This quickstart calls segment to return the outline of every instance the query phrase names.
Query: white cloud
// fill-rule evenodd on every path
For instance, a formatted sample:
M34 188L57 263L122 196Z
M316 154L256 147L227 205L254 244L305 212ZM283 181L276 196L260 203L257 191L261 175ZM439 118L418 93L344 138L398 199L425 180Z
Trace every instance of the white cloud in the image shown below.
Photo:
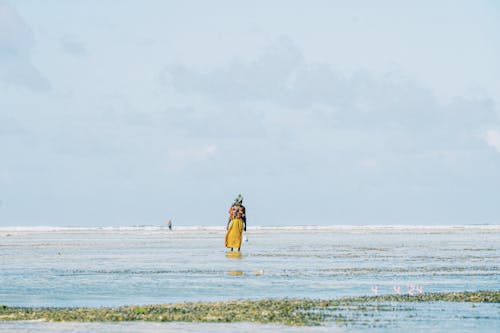
M64 35L60 40L61 46L63 50L70 54L74 56L83 56L87 54L86 48L84 44L75 36L69 35Z
M170 165L176 168L182 168L188 165L195 163L199 163L207 160L211 158L216 155L217 150L217 146L213 144L210 144L200 147L176 148L171 150L169 153L169 159Z
M458 132L481 129L497 121L494 102L487 96L470 99L458 98L451 100L448 104L440 103L431 89L402 74L392 73L385 75L376 75L363 70L350 75L340 73L330 65L318 63L307 63L300 48L289 39L281 36L253 61L246 62L236 61L227 66L207 71L201 71L180 65L169 66L166 70L170 75L172 85L179 93L201 96L221 107L235 110L234 106L264 104L289 109L288 114L325 108L336 111L330 119L338 128L370 128L401 129L413 131L440 130ZM318 119L323 118L311 112Z
M392 159L403 154L422 156L431 152L436 154L475 151L485 143L476 135L499 124L493 101L487 96L471 98L455 98L446 103L439 101L430 88L405 75L392 73L385 75L374 74L366 71L359 71L349 75L340 73L329 64L307 63L300 48L289 39L281 37L277 40L252 61L236 61L229 65L207 71L202 71L185 66L172 66L166 70L170 75L172 85L179 95L185 95L201 102L185 105L192 112L177 112L176 125L189 129L199 137L271 138L286 147L293 142L300 142L303 147L318 147L318 137L323 141L335 140L335 133L356 133L353 144L341 139L336 147L344 146L367 155L375 153L384 155L378 163L386 165L384 158ZM362 163L363 167L375 167L369 163Z
M292 73L304 63L301 51L291 40L282 36L271 45L256 59L249 63L235 61L226 67L218 68L205 73L194 70L181 65L169 66L166 70L171 76L174 88L180 92L187 93L200 93L218 102L240 102L267 101L290 105L290 91L287 87Z
M29 89L33 91L44 91L50 88L49 82L31 62L31 54L34 44L34 38L30 29L19 15L14 7L4 2L0 2L0 81L8 85L21 86Z
M374 158L361 158L357 163L358 167L359 167L364 170L369 171L373 171L379 169L380 169L381 165L380 161L378 159Z
M486 134L485 139L488 145L492 146L494 148L499 152L500 152L500 131L492 130L490 130L486 132Z

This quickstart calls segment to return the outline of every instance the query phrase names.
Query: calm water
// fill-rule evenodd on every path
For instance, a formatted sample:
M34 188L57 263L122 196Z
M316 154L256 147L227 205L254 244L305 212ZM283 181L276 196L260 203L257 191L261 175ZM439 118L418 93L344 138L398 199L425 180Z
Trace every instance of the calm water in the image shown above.
M224 233L222 229L208 228L178 229L171 231L160 228L84 229L14 229L0 228L0 304L15 306L116 306L130 304L146 304L184 301L277 298L317 298L326 299L357 295L383 294L394 293L398 287L401 293L434 292L489 290L500 290L500 226L472 226L468 227L354 227L254 229L247 233L248 241L243 244L241 259L226 258L224 246ZM402 310L380 315L377 321L382 328L421 327L422 323L412 317L416 312L424 323L436 323L438 328L488 331L499 328L498 305L445 304L435 303L433 309L416 304L410 305L415 311ZM452 316L446 322L439 324L446 315ZM396 312L398 319L392 318Z

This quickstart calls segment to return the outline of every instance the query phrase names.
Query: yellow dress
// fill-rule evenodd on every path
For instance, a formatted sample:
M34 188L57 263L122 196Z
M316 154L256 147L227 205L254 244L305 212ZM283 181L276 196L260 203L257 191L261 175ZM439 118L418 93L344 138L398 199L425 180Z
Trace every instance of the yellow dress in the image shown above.
M243 220L239 218L234 218L231 222L227 231L225 239L225 246L228 248L240 248L241 246L242 239L243 225Z

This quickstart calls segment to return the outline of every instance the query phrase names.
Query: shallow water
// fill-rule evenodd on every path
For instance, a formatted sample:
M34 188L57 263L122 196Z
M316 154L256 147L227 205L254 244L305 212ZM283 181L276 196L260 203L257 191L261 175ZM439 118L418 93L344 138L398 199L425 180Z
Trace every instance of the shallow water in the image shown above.
M222 323L161 323L139 322L96 323L57 323L31 322L0 322L0 333L25 332L34 333L47 332L70 333L104 332L109 333L131 333L135 332L148 333L164 332L165 333L177 333L181 332L188 333L196 333L200 332L209 333L229 332L248 333L262 332L263 333L273 333L277 332L286 333L337 333L346 332L346 330L341 328L323 327L292 327L276 325L262 325L250 323L236 323L230 324Z
M130 304L147 304L185 301L278 298L311 298L331 299L346 296L379 294L393 294L398 288L401 293L495 290L500 290L500 226L456 227L357 227L253 229L247 232L249 241L243 244L241 258L226 258L224 246L224 230L213 228L189 228L170 231L160 228L109 228L105 229L23 228L0 228L0 304L12 306L114 306ZM481 314L499 310L497 305L475 308L465 305L449 305L458 307L450 315L460 314L480 319L470 319L472 328L487 331L498 327L500 320L481 319ZM394 325L389 313L377 319L386 329L403 326ZM432 322L433 311L418 310L399 312L404 315L412 312L428 318L424 320Z

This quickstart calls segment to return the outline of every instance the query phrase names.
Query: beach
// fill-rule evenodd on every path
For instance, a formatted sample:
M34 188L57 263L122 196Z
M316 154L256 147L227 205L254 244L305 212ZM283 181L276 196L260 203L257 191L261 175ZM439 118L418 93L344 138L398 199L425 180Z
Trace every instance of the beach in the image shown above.
M491 290L500 291L500 227L493 225L475 226L358 226L249 228L240 258L227 258L224 247L224 229L215 227L180 227L170 231L166 228L153 226L90 228L35 227L31 228L0 228L0 304L10 307L88 307L92 308L191 302L216 302L296 299L333 300L345 297L396 295L418 296L428 294ZM342 316L353 319L344 322L326 321L308 329L320 331L324 328L353 331L411 328L416 330L443 329L464 332L490 331L499 326L498 303L430 302L397 303L373 316L373 321L360 322L351 310L342 309ZM124 324L25 322L2 321L0 325L0 333L11 330L76 332L87 329L85 325L96 325L107 331L123 331ZM212 324L208 323L147 323L135 322L130 326L142 331L161 329L167 331L184 324L185 330L234 330L254 330L255 323ZM293 326L264 326L262 332L267 328L293 333Z

